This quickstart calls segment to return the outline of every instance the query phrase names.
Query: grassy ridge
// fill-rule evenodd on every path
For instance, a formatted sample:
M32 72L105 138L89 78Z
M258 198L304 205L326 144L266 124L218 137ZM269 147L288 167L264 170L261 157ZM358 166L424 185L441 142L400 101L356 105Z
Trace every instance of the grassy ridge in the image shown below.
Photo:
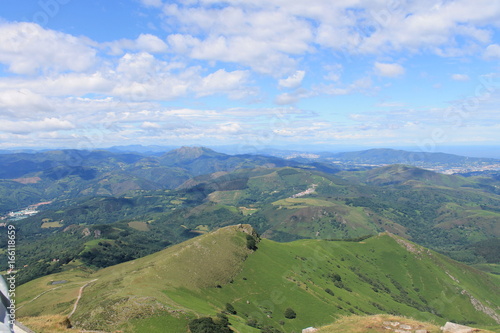
M232 304L238 313L229 316L233 327L240 332L259 332L245 323L252 319L261 325L271 325L285 332L299 331L304 327L326 325L348 315L370 315L380 313L409 316L419 320L434 322L440 325L447 321L486 326L498 324L491 316L475 309L473 302L492 309L500 306L500 293L498 279L455 262L434 252L389 234L383 234L358 242L342 242L311 240L302 240L289 243L278 243L264 239L258 245L258 250L253 253L246 248L244 231L252 232L247 225L220 229L146 257L101 270L93 274L72 271L38 279L19 287L20 316L68 314L79 289L85 282L98 279L86 287L77 310L71 319L74 325L88 329L105 330L120 329L126 332L183 332L189 320L199 316L213 316L224 309L227 303ZM59 289L48 292L33 300L40 293L54 287L49 280L68 280ZM298 314L296 319L285 319L284 312L290 306Z

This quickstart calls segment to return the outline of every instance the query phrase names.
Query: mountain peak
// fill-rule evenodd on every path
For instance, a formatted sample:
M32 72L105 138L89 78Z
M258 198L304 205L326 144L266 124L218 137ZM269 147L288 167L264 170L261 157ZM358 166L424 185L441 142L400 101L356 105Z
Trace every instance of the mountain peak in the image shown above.
M205 147L199 146L182 146L181 148L175 149L164 154L162 157L163 158L178 162L185 161L189 161L194 160L203 156L212 157L222 156L226 156L225 154L219 153L211 149Z

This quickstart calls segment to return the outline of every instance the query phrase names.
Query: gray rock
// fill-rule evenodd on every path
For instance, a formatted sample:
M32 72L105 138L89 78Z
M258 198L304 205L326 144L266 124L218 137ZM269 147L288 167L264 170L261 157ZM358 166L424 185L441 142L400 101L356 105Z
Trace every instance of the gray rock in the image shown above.
M474 333L475 331L476 330L472 328L467 326L461 325L455 323L449 322L447 322L443 328L442 326L441 330L444 332L442 333Z

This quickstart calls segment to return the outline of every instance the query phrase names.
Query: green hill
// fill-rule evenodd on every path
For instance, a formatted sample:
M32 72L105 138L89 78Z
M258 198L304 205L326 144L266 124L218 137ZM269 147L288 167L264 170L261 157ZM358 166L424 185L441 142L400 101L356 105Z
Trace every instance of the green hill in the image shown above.
M258 242L256 251L249 250L247 238L256 239L253 231L248 224L223 228L195 238L146 257L90 273L75 269L37 279L19 287L17 292L18 318L60 315L68 316L72 310L79 291L83 291L76 310L69 318L74 326L91 330L121 330L125 332L187 332L187 322L197 317L212 316L226 310L232 327L239 332L259 332L255 327L271 326L283 332L299 332L302 328L327 325L346 315L369 315L381 313L406 316L440 325L447 321L484 326L500 325L500 290L498 278L476 270L386 232L359 242L348 242L317 240L301 240L289 243L278 243L265 239ZM284 315L286 308L293 308L297 318L287 319ZM235 310L228 312L228 303Z

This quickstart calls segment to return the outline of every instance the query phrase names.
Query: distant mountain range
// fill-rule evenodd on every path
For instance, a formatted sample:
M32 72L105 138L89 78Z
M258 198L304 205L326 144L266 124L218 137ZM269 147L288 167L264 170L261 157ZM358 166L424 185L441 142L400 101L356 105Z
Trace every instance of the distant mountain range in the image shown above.
M269 156L239 155L234 156L215 152L207 148L197 147L183 147L157 156L145 155L134 153L115 153L103 151L61 150L31 153L0 154L0 197L4 198L0 204L0 213L20 208L36 202L61 198L70 199L83 196L96 195L119 195L138 190L173 189L195 176L217 172L228 172L242 168L300 166L301 163ZM323 169L340 170L336 167L324 165Z

